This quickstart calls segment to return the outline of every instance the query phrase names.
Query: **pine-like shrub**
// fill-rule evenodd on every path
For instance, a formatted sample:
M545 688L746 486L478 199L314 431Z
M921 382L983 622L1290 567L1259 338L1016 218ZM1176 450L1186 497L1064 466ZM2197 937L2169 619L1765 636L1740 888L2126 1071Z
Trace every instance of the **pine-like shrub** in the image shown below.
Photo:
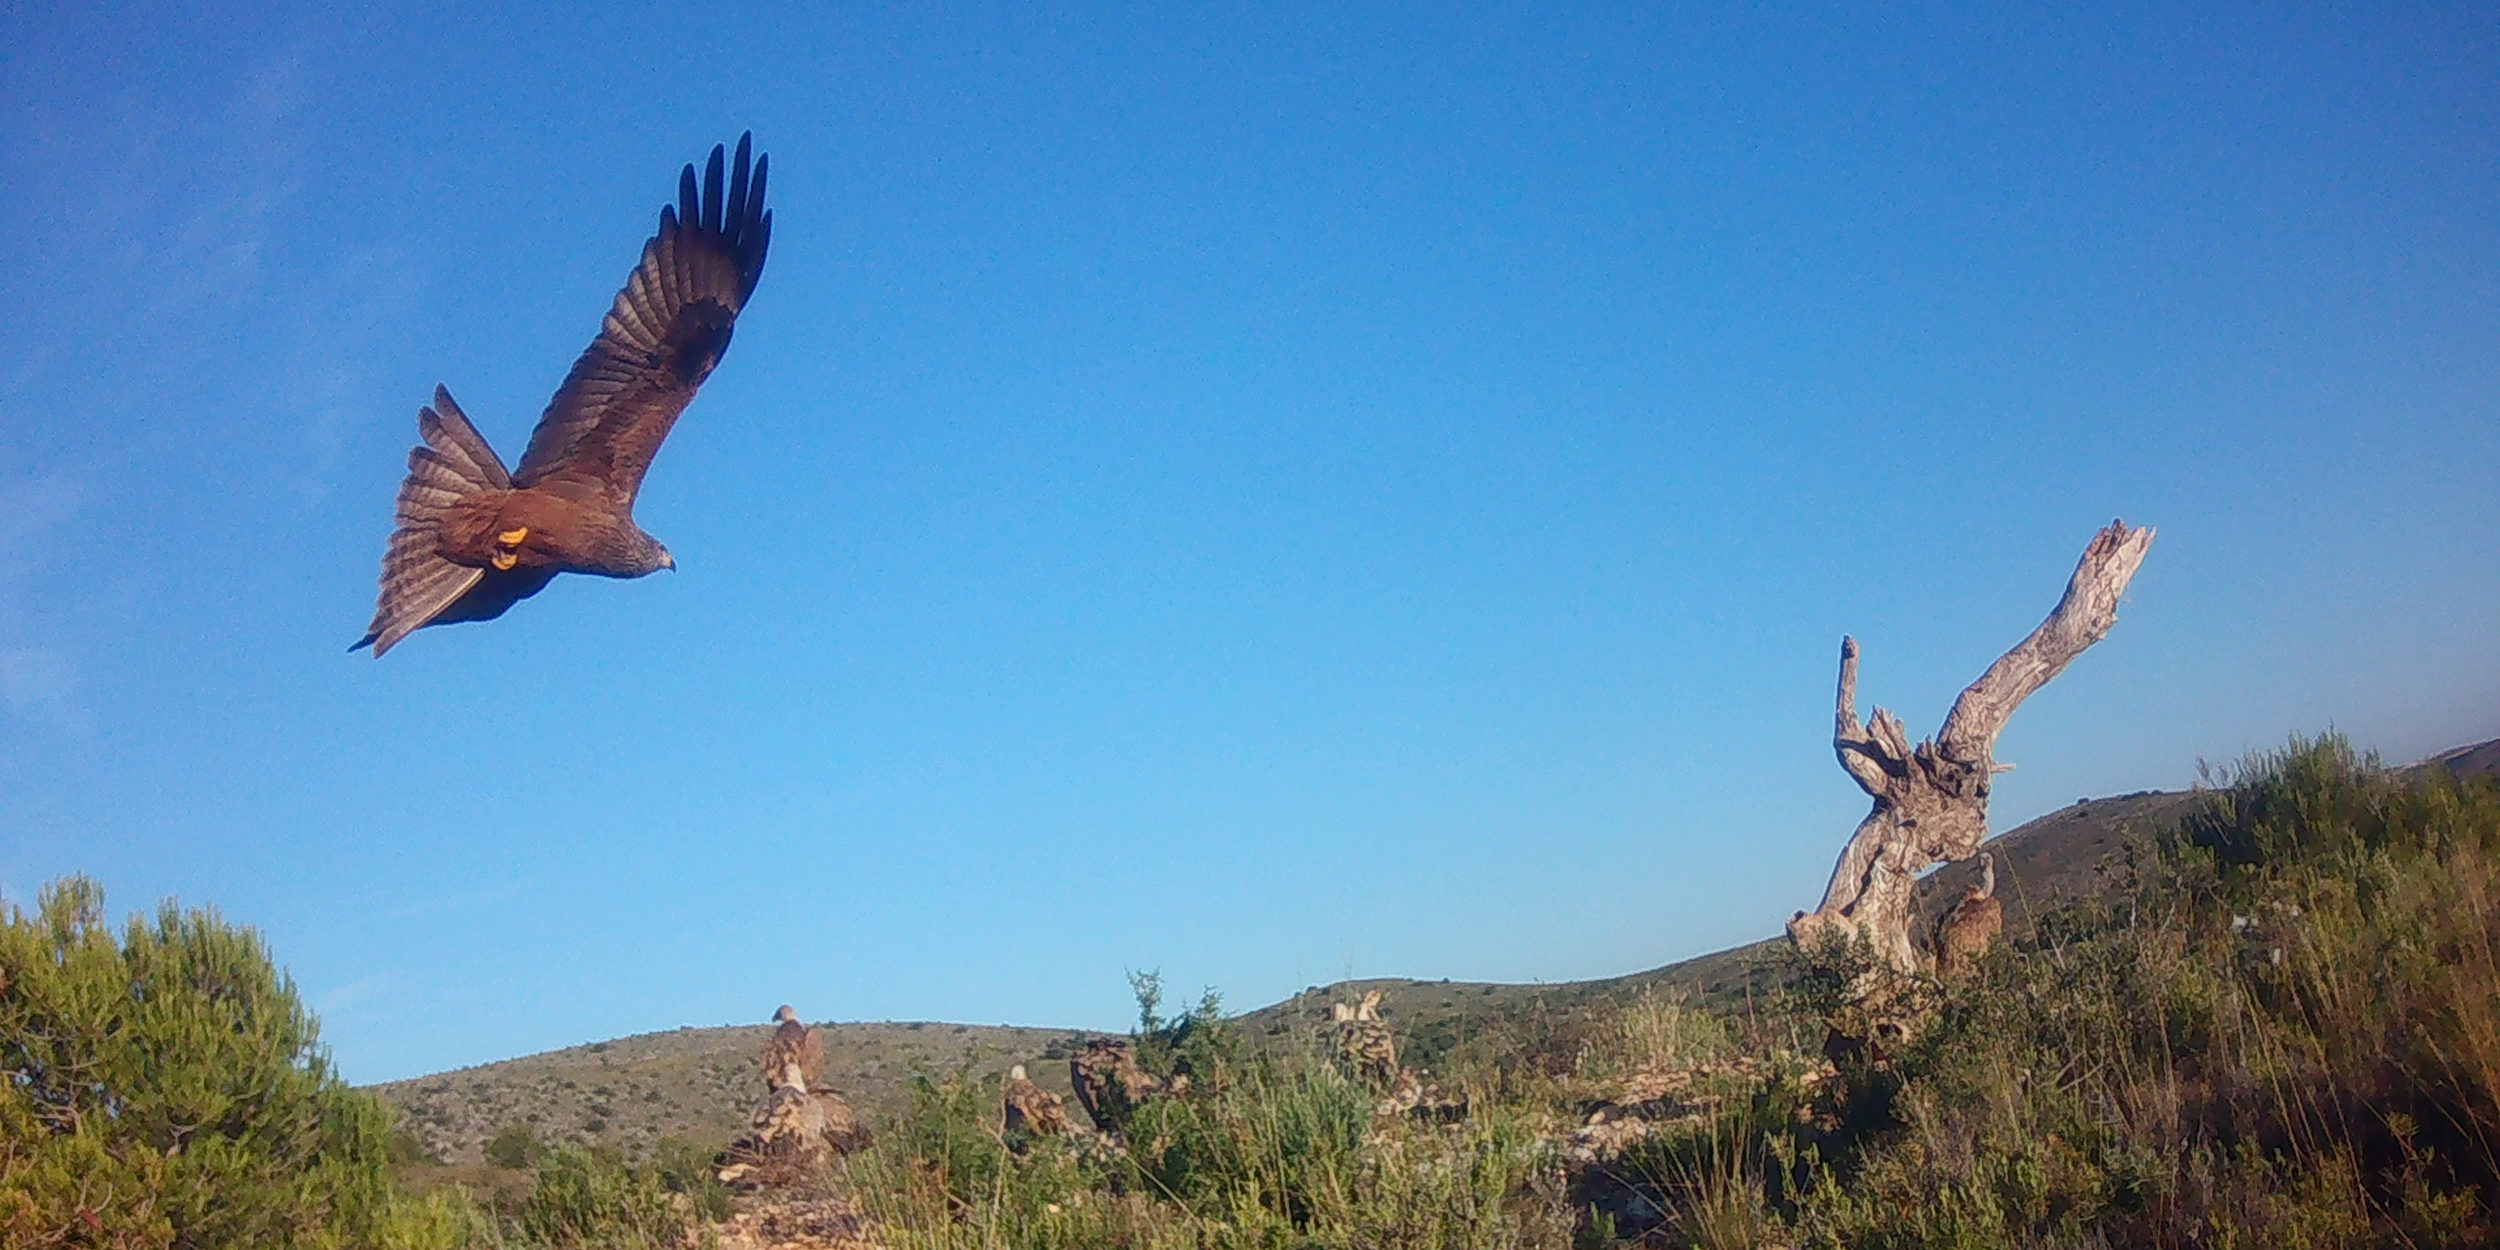
M313 1019L253 931L171 902L116 933L105 923L102 890L82 876L46 887L33 914L0 905L0 1245L103 1247L315 1247L370 1244L389 1207L389 1116L376 1100L347 1086L331 1070Z

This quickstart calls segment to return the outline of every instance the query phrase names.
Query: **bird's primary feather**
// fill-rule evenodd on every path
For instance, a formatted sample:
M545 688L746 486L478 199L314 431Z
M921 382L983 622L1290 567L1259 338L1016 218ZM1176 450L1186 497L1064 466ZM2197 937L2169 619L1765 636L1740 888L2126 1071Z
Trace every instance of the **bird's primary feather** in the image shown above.
M729 344L735 319L756 285L769 244L771 214L763 208L769 158L749 163L750 140L742 136L725 196L722 150L713 150L699 197L691 164L682 171L678 206L662 208L659 226L589 347L580 355L540 419L514 477L525 488L558 479L597 486L619 508L629 511L656 450Z

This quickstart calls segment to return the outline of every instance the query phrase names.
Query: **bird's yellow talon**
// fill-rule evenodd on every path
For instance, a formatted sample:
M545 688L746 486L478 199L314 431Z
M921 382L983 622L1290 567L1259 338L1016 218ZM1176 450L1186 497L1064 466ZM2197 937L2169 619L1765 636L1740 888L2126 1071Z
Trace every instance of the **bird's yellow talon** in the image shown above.
M505 547L517 547L525 541L531 532L527 526L521 526L501 533L496 536L498 544Z
M495 569L506 571L510 570L517 565L518 557L516 552L502 552L491 557L490 562Z

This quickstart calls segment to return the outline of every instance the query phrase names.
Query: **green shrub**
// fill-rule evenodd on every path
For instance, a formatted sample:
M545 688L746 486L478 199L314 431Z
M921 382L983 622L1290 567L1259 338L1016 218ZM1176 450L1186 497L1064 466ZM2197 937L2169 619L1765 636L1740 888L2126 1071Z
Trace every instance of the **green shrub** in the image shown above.
M1000 1135L999 1124L1002 1084L995 1078L973 1078L966 1067L942 1079L915 1071L907 1088L908 1110L897 1132L891 1135L899 1157L909 1160L925 1180L952 1205L967 1206L990 1200L1012 1168L1012 1157Z
M717 1179L716 1150L676 1137L663 1137L655 1145L652 1167L661 1184L671 1192L685 1194L691 1202L694 1213L708 1220L724 1220L730 1213L729 1189Z
M918 1076L905 1120L870 1152L847 1161L842 1173L898 1247L1307 1247L1552 1248L1568 1246L1573 1221L1538 1113L1496 1106L1450 1129L1373 1115L1374 1094L1341 1074L1312 1036L1247 1054L1209 995L1181 1017L1161 1017L1155 980L1137 977L1142 1019L1134 1042L1150 1072L1188 1075L1187 1092L1138 1104L1117 1150L1096 1142L1041 1139L1015 1154L999 1138L997 1081Z
M692 1202L672 1192L659 1169L630 1167L610 1150L569 1145L552 1146L538 1162L536 1183L514 1220L519 1233L536 1245L552 1248L600 1248L604 1250L659 1250L696 1244Z
M463 1189L447 1188L419 1196L398 1198L388 1206L369 1233L374 1250L499 1250L509 1244L494 1216Z
M134 916L118 936L105 924L101 889L75 876L44 889L36 913L0 911L0 1193L0 1243L136 1246L328 1246L364 1241L388 1205L389 1115L378 1102L339 1081L318 1044L315 1022L252 931L225 923L212 911L164 905L152 920Z
M547 1149L529 1125L517 1121L505 1124L483 1148L483 1157L488 1164L512 1170L519 1170L535 1166Z

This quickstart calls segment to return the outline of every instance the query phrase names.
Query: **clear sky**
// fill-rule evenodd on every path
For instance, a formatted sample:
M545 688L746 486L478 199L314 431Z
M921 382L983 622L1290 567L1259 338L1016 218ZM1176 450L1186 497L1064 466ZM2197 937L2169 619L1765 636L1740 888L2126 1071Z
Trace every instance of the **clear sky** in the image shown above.
M1614 975L1767 935L1818 894L1864 803L1828 749L1836 643L1861 638L1863 694L1930 732L1957 690L2046 613L2092 530L2117 515L2161 530L2114 633L2017 714L2000 747L1999 830L2085 795L2184 785L2209 761L2334 725L2397 758L2499 734L2500 23L2490 6L2158 5L2030 11L1686 5L1451 7L632 6L11 6L0 26L7 120L0 366L0 897L84 870L123 912L176 895L262 929L353 1079L386 1079L682 1023L760 1022L783 1000L812 1017L1120 1026L1132 967L1251 1006L1345 974L1524 980ZM636 583L567 577L496 623L423 631L381 662L356 654L418 405L443 381L509 459L623 278L683 164L749 127L773 160L774 253L725 361L660 455L637 512L681 567Z

